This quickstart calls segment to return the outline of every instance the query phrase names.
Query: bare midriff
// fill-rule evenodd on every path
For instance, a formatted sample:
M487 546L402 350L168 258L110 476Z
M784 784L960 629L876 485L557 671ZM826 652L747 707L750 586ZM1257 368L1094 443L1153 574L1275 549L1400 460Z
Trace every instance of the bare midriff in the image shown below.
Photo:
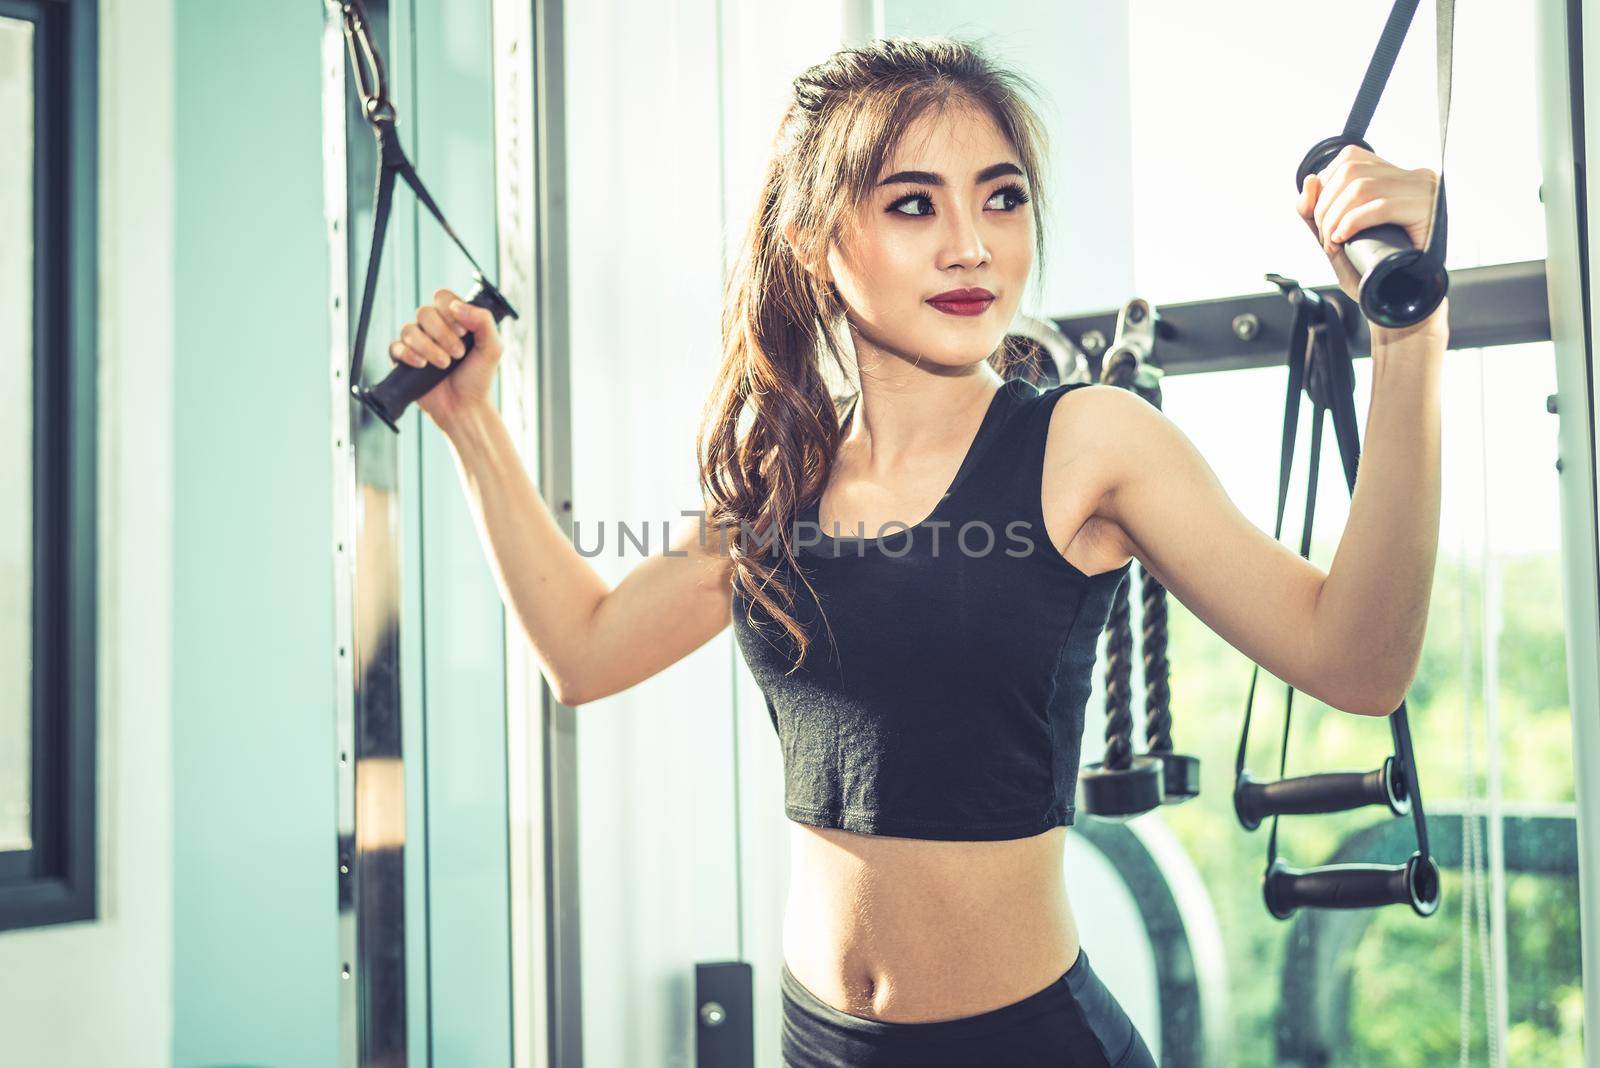
M1032 837L994 841L952 841L867 835L791 822L791 874L783 931L783 959L800 983L824 1002L844 1013L887 1022L931 1022L977 1015L1024 999L1057 981L1075 962L1080 940L1065 888L1063 853L1067 827L1059 826Z

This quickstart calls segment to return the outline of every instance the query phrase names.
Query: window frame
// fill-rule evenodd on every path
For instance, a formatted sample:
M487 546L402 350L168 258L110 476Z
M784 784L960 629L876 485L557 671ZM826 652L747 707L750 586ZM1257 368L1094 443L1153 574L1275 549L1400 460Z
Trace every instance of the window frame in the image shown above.
M98 508L96 499L98 430L96 313L97 307L97 3L93 0L0 0L0 17L33 23L34 127L33 209L33 576L31 606L30 758L31 843L29 849L0 851L0 931L97 919L96 781Z

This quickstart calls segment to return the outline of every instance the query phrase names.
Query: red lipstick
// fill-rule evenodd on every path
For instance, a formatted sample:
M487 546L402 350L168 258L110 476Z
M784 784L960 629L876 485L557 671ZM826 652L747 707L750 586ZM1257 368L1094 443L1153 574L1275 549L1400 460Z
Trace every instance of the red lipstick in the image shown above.
M995 300L994 293L982 288L964 288L947 291L928 298L926 302L942 312L949 314L964 316L976 316L986 311Z

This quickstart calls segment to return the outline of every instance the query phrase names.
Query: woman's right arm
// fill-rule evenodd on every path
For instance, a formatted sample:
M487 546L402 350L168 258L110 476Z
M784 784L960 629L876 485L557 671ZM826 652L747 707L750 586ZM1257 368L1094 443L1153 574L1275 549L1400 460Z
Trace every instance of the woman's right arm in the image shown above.
M726 552L700 518L690 517L676 525L667 552L645 557L612 589L568 539L530 479L502 419L487 401L461 408L440 424L450 441L468 500L502 597L520 623L559 702L575 706L622 691L650 677L691 653L717 634L731 621L731 565Z

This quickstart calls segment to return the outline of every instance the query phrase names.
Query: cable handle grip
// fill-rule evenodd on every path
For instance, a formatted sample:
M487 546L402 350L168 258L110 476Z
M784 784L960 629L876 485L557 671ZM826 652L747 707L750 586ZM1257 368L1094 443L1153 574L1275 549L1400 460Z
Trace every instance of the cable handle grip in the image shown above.
M1410 814L1410 800L1395 760L1390 755L1379 769L1369 772L1338 772L1320 773L1270 782L1260 782L1253 779L1247 770L1240 773L1234 796L1236 815L1246 830L1254 830L1264 818L1272 815L1333 813L1374 805L1386 805L1396 817Z
M462 337L464 356L451 360L444 368L430 363L419 367L397 362L388 375L377 385L369 389L356 384L352 384L352 393L394 432L399 433L398 423L407 406L425 395L458 367L473 350L476 336L470 331ZM497 325L508 316L513 319L519 318L515 310L497 288L480 274L474 273L475 287L466 302L490 310Z
M1449 278L1443 263L1413 245L1405 229L1395 224L1381 224L1355 233L1343 245L1345 252L1361 278L1358 294L1363 315L1375 324L1393 328L1409 326L1428 318L1447 294ZM1372 152L1371 146L1361 139L1340 134L1317 143L1302 160L1296 175L1297 190L1303 190L1307 177L1326 168L1346 145L1355 145ZM1443 191L1441 187L1439 209L1444 210Z
M1436 910L1440 901L1440 877L1436 862L1414 851L1404 865L1338 864L1302 871L1275 860L1263 879L1263 892L1268 910L1278 919L1288 919L1297 908L1347 909L1376 907L1393 904L1409 904L1419 916L1429 916Z

